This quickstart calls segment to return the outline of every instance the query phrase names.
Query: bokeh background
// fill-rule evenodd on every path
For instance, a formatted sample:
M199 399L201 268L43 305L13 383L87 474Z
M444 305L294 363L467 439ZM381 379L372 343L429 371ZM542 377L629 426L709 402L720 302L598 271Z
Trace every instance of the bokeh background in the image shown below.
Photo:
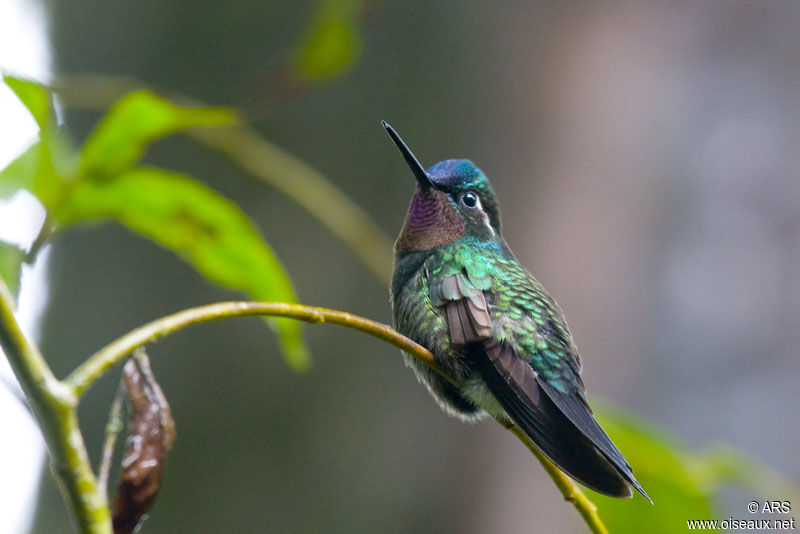
M796 480L800 477L800 388L800 4L794 1L562 2L365 2L357 6L361 42L355 61L342 75L305 88L285 71L319 7L316 2L140 0L45 2L55 74L90 73L125 75L211 104L241 106L264 136L324 173L393 235L399 230L415 182L378 123L384 118L394 125L426 165L450 157L469 157L491 177L502 205L506 240L563 306L582 354L589 394L650 418L692 448L724 441ZM464 425L443 415L402 363L396 350L371 338L331 326L306 327L315 366L298 376L282 362L275 339L258 319L239 319L186 330L151 347L151 358L177 420L178 435L159 502L145 528L150 532L582 532L585 528L523 445L496 424ZM50 288L40 344L60 377L105 343L144 322L186 307L233 298L234 294L210 285L171 254L113 224L59 235L49 253ZM180 136L159 144L147 161L192 174L241 205L256 222L292 276L301 301L391 321L385 280L379 280L307 213L221 158ZM108 379L91 391L80 412L92 453L97 453L116 380ZM50 474L45 469L34 533L69 532L66 511ZM86 136L97 115L66 111L66 123L76 140ZM733 498L733 517L745 515Z

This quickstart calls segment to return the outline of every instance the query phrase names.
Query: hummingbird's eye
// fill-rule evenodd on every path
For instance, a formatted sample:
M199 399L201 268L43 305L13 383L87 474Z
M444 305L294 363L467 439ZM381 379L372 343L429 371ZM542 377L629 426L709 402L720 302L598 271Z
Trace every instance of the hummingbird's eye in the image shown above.
M470 191L465 193L461 197L461 203L466 207L470 209L477 207L479 203L479 199L476 193Z

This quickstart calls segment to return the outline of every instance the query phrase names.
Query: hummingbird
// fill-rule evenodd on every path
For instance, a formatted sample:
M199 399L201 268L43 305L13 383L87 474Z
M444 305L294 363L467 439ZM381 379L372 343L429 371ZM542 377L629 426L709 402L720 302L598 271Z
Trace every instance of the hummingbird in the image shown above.
M632 468L595 419L586 398L579 354L560 307L539 282L520 264L502 236L500 212L495 193L486 175L467 159L444 160L425 170L390 124L381 122L416 178L417 187L394 247L394 270L391 285L391 300L395 329L430 350L439 366L449 375L450 381L423 363L404 353L405 360L446 413L471 422L489 415L513 422L554 464L577 481L598 492L615 497L631 497L633 488L650 500L634 476Z

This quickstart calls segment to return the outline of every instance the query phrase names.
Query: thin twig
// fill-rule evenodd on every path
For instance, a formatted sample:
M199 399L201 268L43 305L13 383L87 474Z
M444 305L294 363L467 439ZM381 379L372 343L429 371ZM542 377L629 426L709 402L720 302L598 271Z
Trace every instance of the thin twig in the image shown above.
M520 428L509 421L496 417L497 422L514 434L518 439L524 443L537 459L558 488L566 501L571 502L583 518L593 533L598 534L609 534L598 513L596 505L587 497L577 485L543 454L540 450Z
M71 373L65 380L75 394L79 397L112 366L122 360L136 348L151 342L165 335L190 325L228 317L260 315L287 317L314 323L328 323L340 325L364 332L394 345L433 368L448 380L453 381L436 363L432 354L422 346L397 332L388 325L345 312L341 311L297 304L274 302L222 302L189 309L158 319L140 327L119 338L96 353Z
M29 250L25 255L24 260L26 264L33 265L40 251L51 237L53 234L53 226L48 212Z
M99 489L103 494L107 495L107 486L109 478L110 470L117 438L123 427L123 423L121 415L124 390L122 383L120 382L111 405L108 418L105 429L105 438L101 460L98 471L98 483Z

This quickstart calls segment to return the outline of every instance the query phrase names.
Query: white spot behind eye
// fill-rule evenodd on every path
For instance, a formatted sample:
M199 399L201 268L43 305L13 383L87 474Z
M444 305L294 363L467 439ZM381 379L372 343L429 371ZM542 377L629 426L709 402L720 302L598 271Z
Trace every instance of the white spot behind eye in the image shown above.
M490 234L493 238L496 234L494 229L491 224L490 220L486 212L481 211L481 216L483 223L488 230Z

